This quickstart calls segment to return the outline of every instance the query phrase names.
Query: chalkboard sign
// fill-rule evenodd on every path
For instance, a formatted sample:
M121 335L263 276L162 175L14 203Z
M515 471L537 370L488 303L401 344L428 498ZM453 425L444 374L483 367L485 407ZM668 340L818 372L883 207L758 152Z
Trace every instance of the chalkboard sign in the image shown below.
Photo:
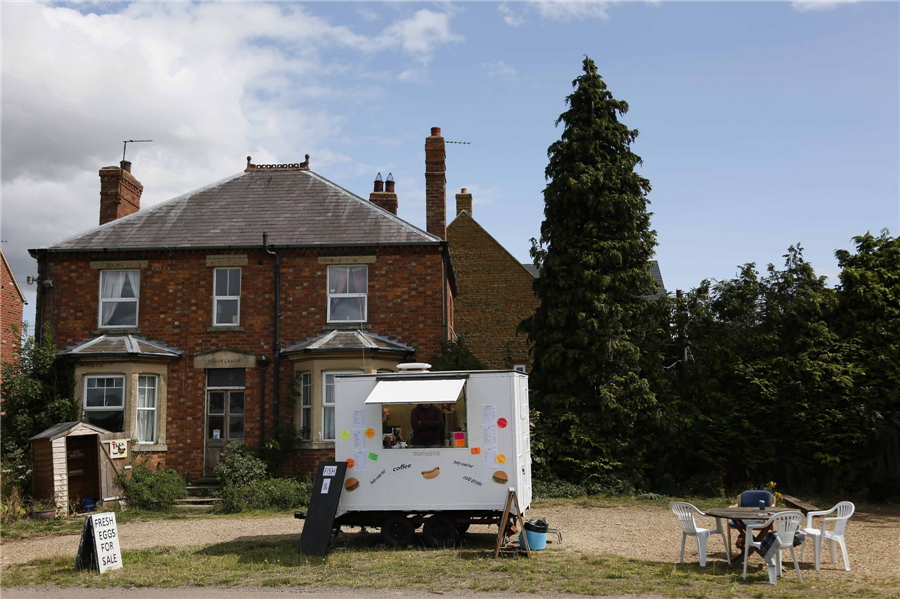
M101 573L110 570L122 568L122 561L115 513L108 512L88 515L85 520L75 563L75 570L86 570L97 571Z
M322 557L326 556L336 513L343 486L347 466L346 462L320 462L301 536L299 551L300 555Z

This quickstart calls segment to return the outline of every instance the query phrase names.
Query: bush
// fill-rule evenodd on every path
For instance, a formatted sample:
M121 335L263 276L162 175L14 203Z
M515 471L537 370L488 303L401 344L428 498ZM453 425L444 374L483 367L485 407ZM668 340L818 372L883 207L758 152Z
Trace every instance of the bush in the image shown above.
M245 485L226 485L220 492L221 501L220 508L224 513L235 513L247 510L272 509L294 509L308 505L310 499L313 480L309 478L301 480L290 478L262 478Z
M156 511L164 511L172 508L176 500L185 497L187 493L186 486L184 479L174 471L165 469L153 470L142 464L133 465L131 480L124 483L125 493L131 506L140 509Z
M225 449L215 470L216 477L222 485L244 486L267 476L266 464L254 454L252 448L242 444L230 444Z

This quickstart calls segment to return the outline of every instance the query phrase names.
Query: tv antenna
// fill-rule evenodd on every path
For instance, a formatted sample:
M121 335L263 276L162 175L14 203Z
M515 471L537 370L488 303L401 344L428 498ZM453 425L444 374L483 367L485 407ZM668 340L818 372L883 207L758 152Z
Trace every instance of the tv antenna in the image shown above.
M471 145L471 142L463 141L451 141L447 140L449 141L445 141L445 143L453 144L470 145Z
M148 143L154 141L152 140L127 140L122 143L124 143L123 150L123 156L122 161L125 161L125 155L128 143Z

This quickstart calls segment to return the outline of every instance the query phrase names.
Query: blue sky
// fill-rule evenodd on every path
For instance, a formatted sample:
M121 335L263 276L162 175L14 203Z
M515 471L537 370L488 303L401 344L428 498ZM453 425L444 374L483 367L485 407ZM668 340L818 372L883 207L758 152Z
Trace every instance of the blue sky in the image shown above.
M585 54L593 58L614 96L630 104L624 123L641 131L634 149L645 160L641 171L651 181L652 223L658 234L657 254L668 290L693 288L704 278L728 279L745 262L781 264L787 246L800 241L819 274L836 277L835 248L851 248L851 237L869 231L900 231L900 12L898 3L549 3L365 3L288 4L3 5L3 246L22 285L35 268L25 249L51 243L95 225L99 208L97 169L121 159L121 139L152 138L154 143L128 149L134 173L145 185L144 207L242 170L248 153L258 162L296 162L309 152L312 169L367 198L376 171L395 175L402 217L424 228L424 139L432 126L441 126L446 139L472 142L448 147L448 214L455 214L453 194L465 186L475 194L475 218L521 261L529 261L530 238L539 235L547 148L561 133L554 125Z

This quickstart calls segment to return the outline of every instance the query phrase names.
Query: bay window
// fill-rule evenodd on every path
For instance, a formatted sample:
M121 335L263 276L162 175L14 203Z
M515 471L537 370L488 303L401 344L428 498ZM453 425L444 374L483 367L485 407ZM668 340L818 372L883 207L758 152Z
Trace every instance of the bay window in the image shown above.
M312 422L312 373L308 372L303 372L300 376L300 389L301 409L300 428L301 438L304 440L310 440L311 436Z
M138 379L135 436L140 444L154 444L157 437L156 431L158 392L158 377L154 375L140 375Z
M124 398L125 376L86 376L85 381L85 388L83 404L83 421L100 427L112 432L124 432Z

